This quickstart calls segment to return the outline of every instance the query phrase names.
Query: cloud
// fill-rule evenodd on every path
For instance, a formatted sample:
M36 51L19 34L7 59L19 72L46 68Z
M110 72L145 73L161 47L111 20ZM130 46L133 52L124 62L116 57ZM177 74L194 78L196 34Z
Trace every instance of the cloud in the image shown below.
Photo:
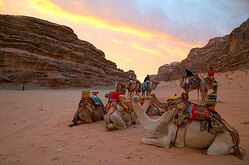
M134 48L141 51L151 54L158 56L160 56L160 52L159 52L156 50L150 49L142 46L141 44L133 42L134 41L129 41L128 44L129 44Z
M167 40L172 40L180 44L187 44L190 46L199 46L207 43L210 38L217 36L221 36L231 32L230 31L247 18L249 14L248 10L249 4L247 0L219 0L221 1L213 0L208 1L192 0L177 0L173 1L169 0L160 1L144 0L125 0L127 1L119 0L101 0L101 6L99 0L74 0L70 8L67 0L53 1L53 2L65 9L75 13L92 15L105 20L111 20L118 23L132 28L133 29L140 29L139 31L147 31L160 35ZM138 31L133 30L122 27L123 31L137 33ZM228 18L238 18L232 21ZM143 36L142 32L137 35ZM144 35L151 38L151 35Z

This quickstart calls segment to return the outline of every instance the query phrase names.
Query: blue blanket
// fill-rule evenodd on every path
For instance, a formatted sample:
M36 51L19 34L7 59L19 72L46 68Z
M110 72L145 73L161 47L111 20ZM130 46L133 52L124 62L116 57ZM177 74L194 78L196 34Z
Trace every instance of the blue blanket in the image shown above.
M94 95L93 94L92 98L96 106L97 105L101 105L102 103L102 102L98 96Z

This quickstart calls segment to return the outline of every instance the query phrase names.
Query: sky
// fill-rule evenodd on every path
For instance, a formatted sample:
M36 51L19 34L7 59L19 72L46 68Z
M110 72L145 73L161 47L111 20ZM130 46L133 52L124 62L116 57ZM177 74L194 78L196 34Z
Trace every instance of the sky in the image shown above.
M23 15L35 17L71 27L79 39L90 42L105 53L105 58L116 63L117 67L125 71L134 70L140 80L143 80L147 74L156 74L160 66L185 59L192 48L205 46L211 38L223 36L230 33L235 28L249 18L249 0L0 0L0 14Z

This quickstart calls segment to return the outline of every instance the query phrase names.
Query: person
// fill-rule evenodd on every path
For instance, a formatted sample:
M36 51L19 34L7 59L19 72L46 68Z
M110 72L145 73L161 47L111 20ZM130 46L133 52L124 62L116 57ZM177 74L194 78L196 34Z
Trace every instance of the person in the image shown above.
M190 79L190 77L194 77L194 75L190 70L186 69L185 68L186 75L185 79L186 77L186 84L188 84Z
M207 74L208 79L209 78L214 77L215 70L210 66L210 68Z
M129 78L130 82L133 83L134 83L134 80L132 74Z
M144 80L144 82L150 82L150 78L149 75L147 75Z
M209 79L212 83L215 82L214 77L215 70L210 66L210 68L207 74L208 81Z

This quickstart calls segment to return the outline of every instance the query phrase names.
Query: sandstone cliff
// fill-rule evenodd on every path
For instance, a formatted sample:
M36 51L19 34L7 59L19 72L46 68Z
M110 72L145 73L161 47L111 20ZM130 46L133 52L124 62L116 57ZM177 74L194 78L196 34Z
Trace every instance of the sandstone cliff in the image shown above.
M209 40L208 44L201 48L195 48L191 49L186 59L182 60L180 64L172 70L173 69L167 69L170 65L162 66L159 68L158 75L155 77L160 77L163 79L159 79L166 81L178 79L180 75L184 73L184 68L188 68L195 73L200 73L207 72L210 66L211 66L218 72L228 71L233 70L249 68L249 19L248 19L238 27L234 29L230 34L222 37L217 37ZM160 71L162 67L164 67L169 71Z
M162 66L160 66L158 70L158 74L152 77L152 79L159 81L169 81L173 70L179 65L180 65L180 62L173 62L170 64L166 64Z
M129 74L117 68L115 63L106 59L105 58L105 53L98 49L91 43L78 39L78 38L71 28L35 18L23 16L0 15L0 84L3 85L11 86L23 84L35 87L48 87L53 88L76 87L112 86L118 81L124 82L128 80Z

